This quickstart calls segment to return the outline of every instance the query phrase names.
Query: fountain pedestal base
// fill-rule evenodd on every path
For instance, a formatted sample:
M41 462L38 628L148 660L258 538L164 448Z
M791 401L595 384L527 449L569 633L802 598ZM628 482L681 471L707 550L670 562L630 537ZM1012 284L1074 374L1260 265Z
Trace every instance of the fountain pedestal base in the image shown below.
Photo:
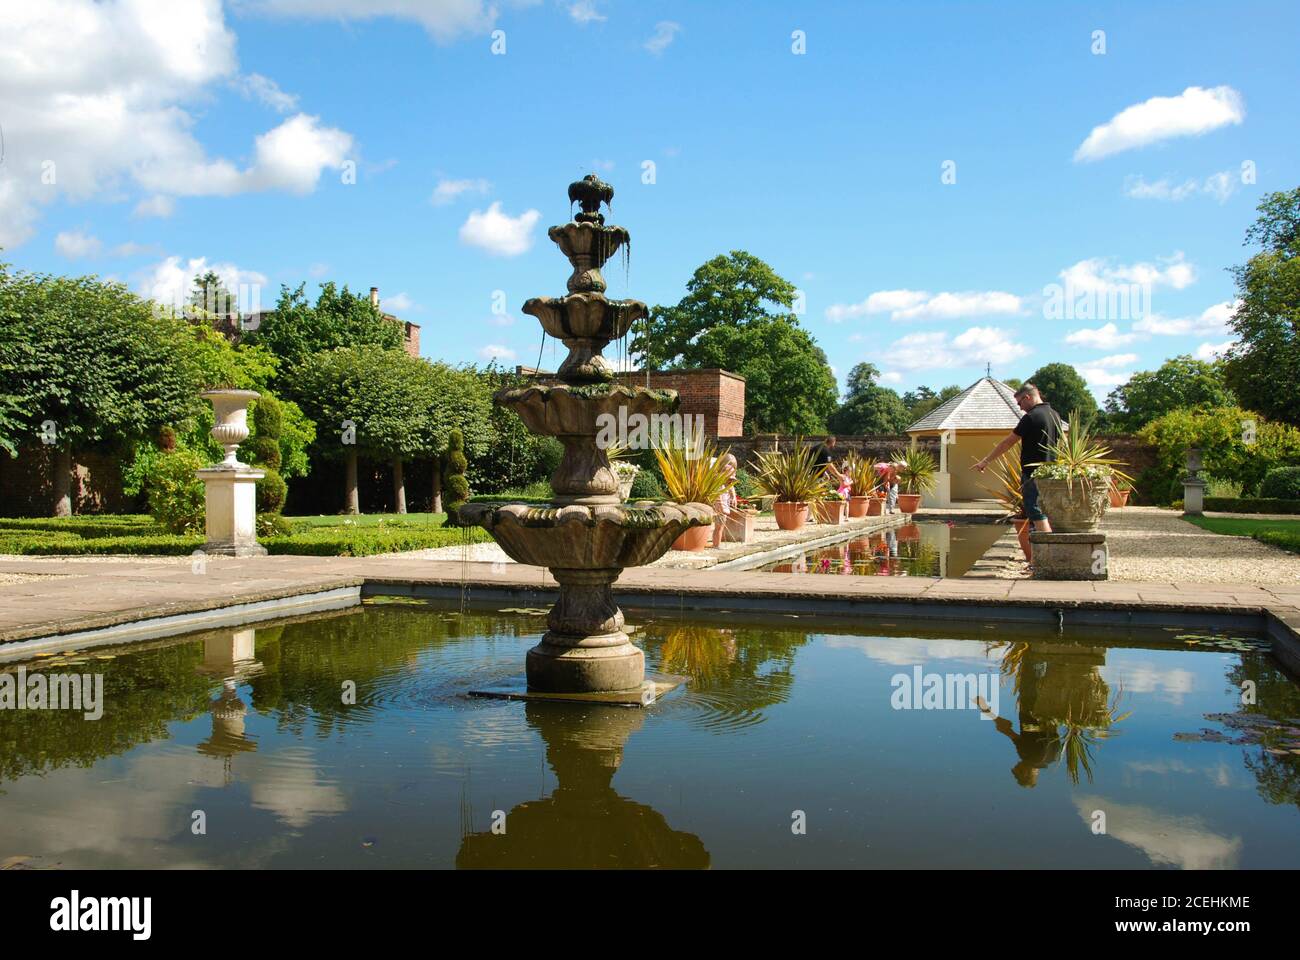
M622 572L620 568L574 569L552 568L551 572L560 586L558 599L548 616L549 629L540 643L527 653L526 671L529 690L544 692L618 691L640 689L644 680L644 653L623 633L624 617L612 595L612 584Z

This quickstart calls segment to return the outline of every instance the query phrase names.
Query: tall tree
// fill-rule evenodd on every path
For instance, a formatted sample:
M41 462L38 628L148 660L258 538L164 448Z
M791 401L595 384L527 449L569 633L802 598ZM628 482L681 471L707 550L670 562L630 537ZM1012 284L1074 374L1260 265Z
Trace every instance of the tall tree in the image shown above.
M1222 407L1236 405L1235 397L1225 385L1219 365L1195 359L1189 355L1181 355L1165 361L1156 371L1140 371L1109 394L1106 403L1110 426L1122 431L1135 432L1148 423L1175 409L1186 407Z
M1233 268L1240 302L1230 322L1238 341L1224 357L1224 378L1244 406L1273 418L1300 425L1300 393L1294 386L1300 379L1300 187L1290 191L1270 194L1258 205L1259 217L1246 233L1246 244L1257 243L1263 248L1244 265Z
M914 391L907 391L901 399L908 410L909 425L918 420L934 409L961 393L962 388L954 384L943 388L937 393L927 386L920 386Z
M462 428L468 439L487 437L488 404L484 391L475 390L472 373L406 355L404 351L368 345L333 350L310 357L297 368L292 384L293 395L317 427L316 449L324 456L342 458L346 465L345 510L358 514L357 467L359 455L392 464L395 511L405 512L404 461L439 452L452 428Z
M386 349L401 349L403 342L403 330L401 324L385 317L371 302L368 296L353 294L345 284L340 291L332 281L321 285L315 304L308 303L304 283L293 289L283 285L275 309L262 317L256 330L250 330L244 337L245 342L265 347L285 362L280 373L288 379L293 368L312 355L342 347L371 345Z
M746 377L746 429L751 432L819 432L836 405L837 389L824 353L794 315L796 288L761 260L743 251L717 256L697 269L687 285L687 295L674 306L657 306L632 341L632 350L640 354L646 366L679 369L722 367Z
M193 326L131 293L124 285L92 277L57 277L13 271L0 263L0 393L9 434L1 446L16 448L41 444L53 451L53 514L60 517L71 514L71 475L76 452L114 449L194 414L202 402L197 395L202 386Z
M1036 370L1028 381L1038 387L1042 396L1063 418L1068 418L1076 410L1086 418L1096 414L1098 409L1096 401L1086 382L1073 366L1063 363L1050 363Z
M878 384L879 370L872 364L864 362L854 365L846 380L847 390L845 400L828 420L828 430L833 433L848 434L894 434L903 432L912 421L902 400L895 391Z

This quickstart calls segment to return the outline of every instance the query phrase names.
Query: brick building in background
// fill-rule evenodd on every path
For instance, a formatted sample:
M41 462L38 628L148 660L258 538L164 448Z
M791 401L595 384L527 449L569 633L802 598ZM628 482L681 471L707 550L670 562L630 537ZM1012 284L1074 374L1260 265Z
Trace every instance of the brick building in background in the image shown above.
M741 437L744 431L745 377L720 369L700 369L652 372L634 371L617 374L618 382L634 386L676 390L680 399L679 413L683 415L702 415L707 437ZM552 372L530 367L516 366L516 374L546 380L555 377Z

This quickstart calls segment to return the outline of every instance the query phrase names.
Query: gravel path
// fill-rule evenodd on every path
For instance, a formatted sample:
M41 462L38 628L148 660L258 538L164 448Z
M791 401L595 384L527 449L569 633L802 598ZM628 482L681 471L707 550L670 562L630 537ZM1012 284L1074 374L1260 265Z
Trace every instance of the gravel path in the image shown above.
M1273 584L1300 582L1300 556L1248 538L1211 533L1184 520L1174 511L1135 506L1107 511L1102 527L1108 538L1111 578L1122 581L1140 581Z

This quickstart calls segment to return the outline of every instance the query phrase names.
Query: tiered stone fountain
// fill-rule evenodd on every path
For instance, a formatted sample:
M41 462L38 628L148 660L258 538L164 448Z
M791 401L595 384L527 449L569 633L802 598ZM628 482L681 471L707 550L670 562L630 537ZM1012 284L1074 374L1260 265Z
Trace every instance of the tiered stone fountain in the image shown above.
M546 332L562 341L570 352L557 371L557 382L499 391L494 402L515 411L534 434L558 437L565 454L551 481L555 498L549 503L468 504L459 511L463 522L484 527L515 562L548 567L559 585L559 598L549 614L547 634L526 656L528 690L546 693L590 693L640 690L645 679L644 656L623 631L624 619L611 590L624 568L649 564L663 555L685 528L714 522L710 505L651 502L624 503L606 453L596 442L602 415L667 413L677 409L677 393L615 384L615 372L601 352L610 341L625 335L634 321L647 316L647 305L635 300L607 300L601 268L630 238L624 227L606 226L599 207L612 201L613 188L591 175L569 186L569 198L583 210L565 225L551 227L548 234L574 266L563 298L530 298L522 310L537 318Z

